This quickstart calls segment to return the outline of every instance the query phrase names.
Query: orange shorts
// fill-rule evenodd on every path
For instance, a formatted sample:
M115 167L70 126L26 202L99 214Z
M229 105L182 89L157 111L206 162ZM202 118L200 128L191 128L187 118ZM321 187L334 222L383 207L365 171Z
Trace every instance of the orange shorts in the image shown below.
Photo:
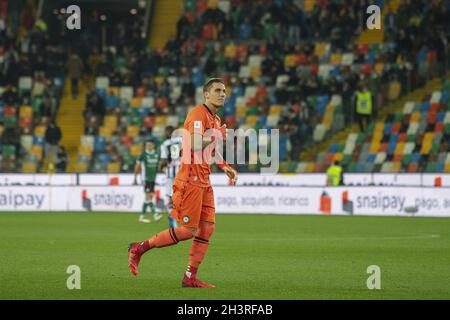
M212 187L202 187L178 180L175 180L173 187L173 194L172 198L173 204L173 209L170 214L173 217L184 227L198 228L200 220L215 223L215 212L214 195Z

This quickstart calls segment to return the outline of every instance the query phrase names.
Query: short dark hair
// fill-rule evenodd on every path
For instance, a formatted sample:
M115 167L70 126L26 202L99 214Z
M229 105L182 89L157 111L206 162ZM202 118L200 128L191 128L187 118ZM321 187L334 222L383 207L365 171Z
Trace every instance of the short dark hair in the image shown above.
M204 84L203 89L203 93L204 93L208 92L211 87L214 83L221 83L225 85L225 83L223 79L219 78L211 78Z

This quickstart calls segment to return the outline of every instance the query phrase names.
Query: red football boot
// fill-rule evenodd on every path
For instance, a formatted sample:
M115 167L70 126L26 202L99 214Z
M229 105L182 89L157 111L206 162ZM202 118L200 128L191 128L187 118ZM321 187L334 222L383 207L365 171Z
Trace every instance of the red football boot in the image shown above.
M214 285L205 283L195 277L191 278L190 278L185 275L184 276L182 283L182 287L185 288L215 288L215 286Z
M129 257L128 261L130 270L133 275L139 275L138 266L142 255L138 250L139 243L130 243L128 247Z

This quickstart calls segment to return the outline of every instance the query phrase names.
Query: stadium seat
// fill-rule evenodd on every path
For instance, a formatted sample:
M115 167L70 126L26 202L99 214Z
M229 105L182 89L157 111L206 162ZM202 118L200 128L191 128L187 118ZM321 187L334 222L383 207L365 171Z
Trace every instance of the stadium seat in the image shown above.
M390 162L384 162L381 168L381 172L384 173L388 173L392 172L392 163Z
M110 82L108 77L104 76L99 76L101 77L96 77L96 82L95 87L99 89L105 89L109 88Z
M30 161L25 161L22 166L22 172L25 173L36 173L37 171L37 166L36 162Z
M33 116L33 110L30 106L24 105L22 106L21 106L19 110L19 114L21 118L25 117L28 118Z
M84 162L79 162L77 163L76 163L75 167L75 171L78 173L86 173L88 169L88 164Z
M450 163L446 163L445 166L444 172L446 173L450 173Z
M46 127L42 125L39 125L35 127L34 134L37 137L43 137L45 136L46 128Z
M19 127L23 129L26 128L27 128L31 129L33 124L33 119L30 117L21 117L19 123Z
M18 86L19 92L22 96L24 93L24 92L28 92L32 90L32 86L33 82L31 77L29 76L20 76L19 79Z
M386 153L382 152L380 152L376 154L376 157L374 161L375 164L381 164L385 161L387 156Z
M120 98L126 100L124 101L129 101L133 98L134 94L134 92L133 87L127 86L123 86L125 87L120 87Z
M241 78L250 78L251 76L251 67L246 65L244 65L240 67L239 76Z
M319 142L323 140L326 132L326 129L324 125L322 124L320 124L316 126L313 134L313 139L314 141Z
M43 150L42 145L31 145L30 150L30 155L35 156L36 156L37 160L41 161L43 156Z
M139 135L140 128L137 126L128 126L127 129L127 134L128 136L133 138Z

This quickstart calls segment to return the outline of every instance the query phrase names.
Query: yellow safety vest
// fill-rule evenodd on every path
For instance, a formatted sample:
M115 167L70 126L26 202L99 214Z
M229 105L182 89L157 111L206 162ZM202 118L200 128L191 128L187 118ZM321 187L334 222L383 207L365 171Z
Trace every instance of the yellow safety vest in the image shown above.
M340 184L342 171L342 167L341 166L333 165L329 167L326 174L327 174L327 179L328 185L333 186L339 186Z
M364 92L358 92L357 95L357 113L360 114L370 115L372 112L372 96L371 92L366 91Z

